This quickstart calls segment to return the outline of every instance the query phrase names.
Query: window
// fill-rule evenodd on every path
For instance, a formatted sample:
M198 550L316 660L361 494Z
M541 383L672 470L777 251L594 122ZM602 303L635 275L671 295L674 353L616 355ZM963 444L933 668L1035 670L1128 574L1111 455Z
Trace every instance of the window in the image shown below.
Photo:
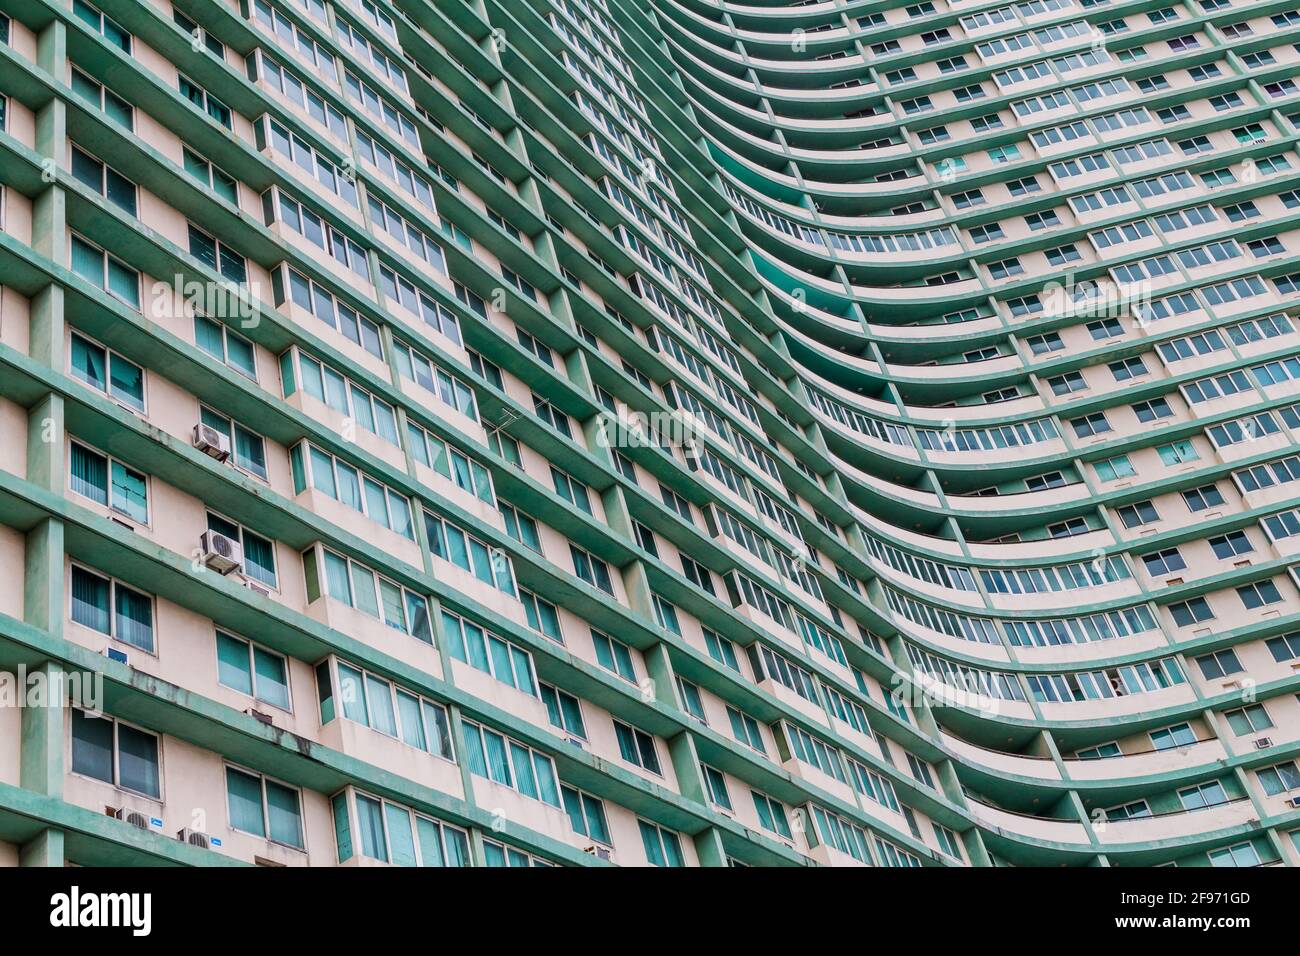
M450 521L436 517L424 510L424 523L431 553L436 557L472 574L479 580L511 596L516 596L512 565L509 556L505 552L469 535Z
M593 514L587 486L571 476L552 465L550 470L556 493L563 499L589 515Z
M414 350L400 343L395 343L394 356L400 373L435 395L446 405L474 421L479 420L473 390L460 379L452 375Z
M651 865L659 867L685 867L678 835L672 831L641 819L637 819L647 859Z
M468 834L463 830L412 811L405 807L348 788L332 797L331 802L339 863L345 862L355 854L399 866L448 867L466 867L471 865Z
M339 716L403 742L417 749L448 760L454 760L448 712L443 705L417 695L378 676L335 659L330 659L317 664L316 673L322 725Z
M1210 680L1223 678L1233 674L1242 672L1243 668L1238 659L1234 650L1230 648L1202 656L1195 659L1205 679Z
M70 373L77 379L140 412L144 412L144 369L74 332L70 341Z
M305 441L293 447L290 456L295 494L301 494L309 487L359 512L378 524L408 540L415 540L409 500L342 460Z
M313 548L303 553L307 599L309 603L326 596L365 613L428 644L433 644L427 600L424 596L409 590L377 574L368 568L327 548Z
M1169 609L1174 621L1177 626L1188 626L1209 620L1214 619L1214 614L1207 601L1202 596L1186 601L1170 605Z
M275 563L275 548L271 541L246 529L239 525L213 513L209 512L207 516L208 529L224 536L240 544L244 560L242 571L246 576L273 589L278 587Z
M286 659L279 654L225 632L218 630L216 634L218 681L222 685L286 711L291 710Z
M1181 723L1176 725L1151 732L1150 737L1155 750L1174 749L1189 746L1197 742L1196 735L1188 723Z
M1234 734L1238 736L1244 736L1271 729L1274 725L1265 708L1259 704L1253 704L1224 712L1224 716Z
M1271 579L1238 587L1236 591L1246 610L1252 610L1278 603L1283 600L1278 588Z
M1151 816L1150 807L1146 800L1141 800L1105 809L1106 819L1111 820L1134 819L1143 818Z
M1112 429L1103 411L1072 420L1071 424L1078 438L1087 438L1108 432Z
M1258 770L1257 774L1261 785L1265 793L1270 796L1274 796L1294 790L1300 789L1300 773L1294 761L1287 761L1276 765Z
M177 26L190 35L194 52L198 52L194 46L194 42L202 42L209 52L219 59L225 60L225 48L222 42L205 30L201 28L193 21L178 10L173 9L173 19ZM310 40L302 39L303 44L309 44Z
M1195 513L1213 507L1221 506L1225 503L1222 494L1215 485L1209 485L1183 492L1182 496L1190 512Z
M284 390L287 397L295 392L299 383L306 394L337 412L346 420L394 445L399 445L397 417L392 405L377 397L328 365L322 363L295 347L279 357ZM411 451L416 460L432 467L449 479L453 473L446 445L409 420L407 424ZM464 482L472 491L474 484L467 459L462 455L461 469Z
M72 91L74 95L106 114L109 119L128 130L133 130L134 113L131 105L73 66L72 71Z
M72 772L156 799L161 798L160 777L159 737L108 716L96 716L75 708L71 711Z
M71 271L96 287L103 290L139 312L141 304L140 273L74 233L71 238Z
M564 807L574 831L606 846L612 845L603 803L600 799L570 786L562 786L561 791Z
M71 571L71 620L104 634L117 641L131 645L149 653L154 653L153 611L151 598L114 580L73 565Z
M1155 449L1164 466L1173 466L1199 460L1199 455L1191 441L1187 440L1181 440L1159 446Z
M587 739L580 702L574 695L546 683L540 683L539 687L542 700L546 707L549 721L552 725L563 730L568 734L582 740Z
M210 94L201 86L181 74L178 78L178 85L181 95L188 100L198 109L206 114L228 130L233 131L232 112L223 102Z
M622 758L632 764L660 776L661 770L653 738L648 734L618 720L612 720Z
M1173 416L1173 411L1166 399L1161 398L1134 404L1132 408L1139 423L1148 423Z
M708 765L700 765L702 770L710 800L715 805L729 812L733 810L730 796L726 786L725 776L722 772Z
M205 158L188 148L183 148L183 167L189 174L215 194L236 206L239 206L239 194L237 181L233 177L221 170Z
M1123 335L1123 329L1117 319L1104 319L1087 323L1086 328L1093 340L1102 341Z
M285 269L272 273L274 300L278 307L288 301L319 319L336 331L377 358L384 358L378 325L361 316L343 302L338 300L323 287L309 280L293 269ZM408 378L414 379L437 394L437 386L417 377L412 367L412 354L403 347L395 347L394 354L401 372ZM426 373L430 363L422 359ZM287 295L285 287L286 276L288 284ZM430 376L426 381L433 383Z
M1115 511L1125 528L1133 529L1159 520L1159 515L1153 503L1147 500L1120 507Z
M1178 796L1185 810L1193 811L1223 804L1229 801L1221 782L1215 781L1209 782L1193 787L1178 791Z
M711 629L704 626L703 631L707 651L714 660L738 672L740 669L734 644Z
M1110 363L1108 367L1117 383L1147 374L1147 368L1140 356L1133 356L1119 361Z
M1141 556L1148 573L1154 577L1158 577L1175 573L1186 568L1185 562L1177 548L1175 547L1148 554Z
M1136 470L1127 456L1121 455L1113 458L1097 462L1094 467L1100 480L1105 481L1117 480L1121 478L1132 477L1136 475Z
M910 753L906 754L911 774L917 781L931 788L935 787L928 765Z
M264 439L231 419L204 406L200 407L200 420L202 424L219 432L227 438L231 452L230 461L237 467L265 481L269 479L267 468Z
M942 852L955 859L961 860L962 856L956 833L939 823L932 823L936 838Z
M129 56L132 52L132 35L110 18L103 14L99 10L83 0L73 0L73 14L100 34L111 44L117 47Z
M524 607L529 627L559 644L564 644L558 611L554 604L521 587L518 595Z
M684 708L689 715L701 723L707 725L708 721L705 713L699 686L678 675L677 684Z
M517 791L523 795L560 808L562 804L554 765L551 758L489 728L466 720L462 720L466 751L466 763L471 772Z
M575 545L570 544L570 548L575 574L586 583L603 591L613 596L614 593L609 568L605 562Z
M149 519L148 510L147 482L144 475L126 466L118 460L101 454L73 440L70 445L69 468L70 489L75 493L106 506L132 520L146 525Z
M1226 560L1244 554L1252 552L1254 549L1247 535L1242 531L1235 531L1227 534L1206 539L1216 557L1221 560Z
M1293 633L1270 639L1265 643L1275 661L1281 663L1300 658L1300 632Z
M1258 852L1252 843L1247 842L1210 851L1208 855L1211 867L1251 867L1260 865L1261 861Z
M532 656L528 651L498 636L474 623L443 610L442 615L443 632L448 644L448 650L452 657L493 676L499 681L534 697L539 697Z
M1079 517L1075 517L1062 522L1047 525L1048 536L1052 538L1061 538L1088 533L1091 529L1086 519Z
M1077 371L1071 371L1045 380L1055 396L1062 396L1086 390L1088 386L1082 374Z
M134 217L137 213L137 191L134 183L99 160L74 145L71 149L71 171L74 178L86 185Z
M593 629L591 633L597 661L604 668L633 683L637 681L631 650L627 645Z
M225 325L202 316L195 315L195 333L196 343L201 350L253 381L257 381L254 345L251 342L231 330Z
M508 867L537 868L552 867L556 865L543 859L529 854L510 846L487 839L483 839L483 865L487 867Z
M300 794L298 790L259 774L226 766L227 803L231 828L240 831L269 839L273 842L298 849L304 849Z
M784 806L778 801L756 790L751 791L756 812L761 826L765 829L787 840L793 839Z
M192 224L188 224L188 243L189 253L209 267L234 282L242 284L247 281L247 262L243 256L233 251L225 244L215 239Z
M729 705L726 707L733 734L738 741L764 755L766 752L758 721L746 714Z

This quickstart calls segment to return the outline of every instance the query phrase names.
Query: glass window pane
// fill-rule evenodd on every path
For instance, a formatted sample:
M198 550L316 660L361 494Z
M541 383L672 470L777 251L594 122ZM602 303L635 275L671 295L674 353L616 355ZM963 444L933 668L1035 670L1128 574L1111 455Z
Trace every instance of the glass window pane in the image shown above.
M144 475L127 468L119 462L113 460L111 469L112 473L112 489L111 504L112 508L141 523L147 523L148 519L146 481Z
M230 824L232 828L260 836L265 836L261 781L258 777L227 767L227 783Z
M384 804L393 864L399 866L416 866L414 837L409 812L391 804Z
M343 706L343 713L346 718L363 725L369 724L362 673L340 662L338 667L340 690Z
M102 391L106 391L106 351L74 334L71 339L71 367L73 374L84 382Z
M70 487L72 491L105 506L108 502L107 459L78 444L72 444L70 451Z
M416 826L422 866L428 867L443 866L444 862L441 843L441 827L435 822L424 817L416 816Z
M119 641L130 644L152 653L154 645L152 627L152 606L149 597L119 585L114 585L115 606L114 636Z
M296 790L267 779L266 789L269 829L270 839L297 848L303 848L303 835L299 795Z
M259 648L254 648L254 664L257 677L257 698L288 711L290 705L286 671L284 658Z
M109 783L113 783L113 724L111 720L90 716L79 710L73 708L71 721L72 739L72 771Z
M221 632L217 632L218 679L221 684L248 695L252 696L252 674L250 668L248 644Z
M387 862L388 856L384 834L382 808L379 801L357 794L356 800L361 848L361 853L370 858Z
M110 394L116 399L140 411L144 411L143 370L139 367L117 355L112 355L110 362Z
M111 633L109 602L109 582L100 576L92 574L79 567L73 567L71 575L71 588L72 592L71 613L73 621L105 634Z
M401 739L406 743L421 750L427 750L426 741L419 698L399 690L397 694L401 731Z
M391 685L368 674L365 676L366 688L366 695L369 706L371 726L380 732L396 737L397 731L393 706Z

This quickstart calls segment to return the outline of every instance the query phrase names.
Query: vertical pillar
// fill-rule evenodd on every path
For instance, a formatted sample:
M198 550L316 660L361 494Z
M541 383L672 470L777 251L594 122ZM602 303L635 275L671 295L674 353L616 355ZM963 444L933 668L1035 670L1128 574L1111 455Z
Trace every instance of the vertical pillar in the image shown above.
M65 770L64 755L68 716L64 696L65 669L58 662L46 661L29 672L44 683L43 699L26 699L22 711L19 786L55 799L62 799ZM61 266L69 264L65 196L56 172L66 161L66 111L64 102L56 96L36 111L35 147L43 159L46 187L33 201L32 245L35 252ZM47 517L26 534L24 566L24 621L57 638L62 636L66 587L64 568L64 528L61 521ZM27 479L45 491L61 494L66 480L63 398L49 393L32 405L28 412ZM64 289L52 284L32 295L30 325L30 356L61 373L65 368ZM62 83L67 79L66 25L56 19L37 38L37 65ZM64 832L46 828L19 851L22 866L64 866Z

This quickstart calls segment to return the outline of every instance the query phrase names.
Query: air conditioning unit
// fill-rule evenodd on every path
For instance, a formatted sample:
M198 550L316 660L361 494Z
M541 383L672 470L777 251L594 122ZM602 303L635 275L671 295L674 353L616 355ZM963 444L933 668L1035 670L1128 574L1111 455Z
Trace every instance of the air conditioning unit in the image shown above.
M178 840L187 844L204 849L211 849L211 841L207 834L187 828L183 828L177 832L176 836Z
M1267 737L1261 737L1254 740L1254 747L1259 750L1267 749L1273 745L1271 738Z
M584 848L584 852L604 861L611 861L612 857L612 851L607 847L593 844Z
M262 597L270 597L270 590L251 580L245 580L244 585L246 588Z
M209 530L202 535L201 542L202 560L206 566L222 574L226 574L241 567L243 563L241 544L217 532Z
M147 815L126 807L116 808L113 815L116 819L124 821L137 828L144 830L149 830L149 819Z
M211 426L200 423L194 426L192 440L194 447L217 460L223 462L229 458L231 452L229 438Z

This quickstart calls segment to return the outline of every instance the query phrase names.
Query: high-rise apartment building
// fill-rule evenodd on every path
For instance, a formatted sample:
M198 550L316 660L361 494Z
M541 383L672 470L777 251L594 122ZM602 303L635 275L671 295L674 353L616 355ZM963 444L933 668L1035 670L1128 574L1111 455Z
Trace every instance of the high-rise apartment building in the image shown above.
M0 0L0 863L19 864L674 866L1300 865L1300 333L1299 12L1277 1L839 0L788 5L678 0Z

